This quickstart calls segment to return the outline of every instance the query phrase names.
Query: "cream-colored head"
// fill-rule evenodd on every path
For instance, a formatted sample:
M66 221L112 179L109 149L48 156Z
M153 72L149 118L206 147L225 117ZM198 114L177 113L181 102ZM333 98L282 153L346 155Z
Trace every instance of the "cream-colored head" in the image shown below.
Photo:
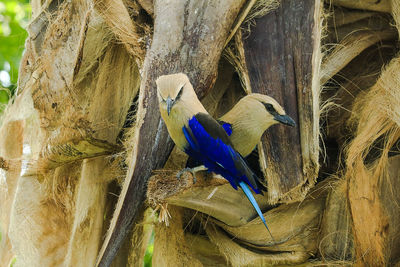
M165 122L171 137L180 148L184 147L186 140L183 134L182 129L183 126L187 125L189 119L196 114L200 112L207 113L197 97L197 96L186 74L181 73L165 75L159 77L156 81L157 87L157 96L158 94L160 112L162 117Z
M243 120L256 123L263 126L264 130L270 126L274 124L280 123L285 124L291 126L295 126L295 122L288 116L286 114L283 108L279 105L277 101L271 97L260 94L254 93L244 97L227 113L221 117L221 120L232 124L238 120Z
M187 103L193 103L195 104L193 108L198 108L196 104L200 103L194 90L186 74L180 73L175 74L165 75L159 77L156 81L157 87L157 92L160 105L160 110L161 112L165 111L168 116L175 112L180 105Z
M219 119L232 125L232 131L231 140L234 146L242 156L248 156L260 140L263 133L271 126L275 124L280 123L291 126L295 126L293 119L286 115L284 109L280 106L276 100L268 96L254 93L244 97L227 113Z

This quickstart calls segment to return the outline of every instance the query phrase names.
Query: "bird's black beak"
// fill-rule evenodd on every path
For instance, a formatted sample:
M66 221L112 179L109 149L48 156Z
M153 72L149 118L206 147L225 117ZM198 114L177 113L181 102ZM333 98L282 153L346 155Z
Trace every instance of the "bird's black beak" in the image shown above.
M170 113L173 105L174 103L174 102L169 95L168 98L166 100L167 107L167 111L168 117Z
M277 115L273 118L277 121L283 124L294 127L295 125L296 127L296 124L294 120L290 117L286 115Z

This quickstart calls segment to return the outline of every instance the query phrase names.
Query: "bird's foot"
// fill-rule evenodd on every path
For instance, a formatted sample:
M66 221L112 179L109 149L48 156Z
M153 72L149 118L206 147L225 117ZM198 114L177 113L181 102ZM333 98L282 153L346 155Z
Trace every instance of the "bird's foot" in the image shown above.
M182 175L183 175L184 172L191 172L193 176L194 180L196 180L194 172L193 173L192 168L185 168L181 170L176 174L177 179L180 180Z
M179 171L176 175L176 176L179 181L181 177L184 172L190 172L192 174L193 178L193 183L195 183L197 182L197 178L195 173L199 171L207 170L208 169L203 166L197 166L199 167L189 168L185 168Z

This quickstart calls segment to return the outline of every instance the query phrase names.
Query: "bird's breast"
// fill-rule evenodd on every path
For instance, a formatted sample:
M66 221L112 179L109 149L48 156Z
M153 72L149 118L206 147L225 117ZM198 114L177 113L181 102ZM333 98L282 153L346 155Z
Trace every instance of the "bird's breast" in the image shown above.
M188 144L183 132L183 126L187 126L188 120L188 119L182 116L179 116L179 114L172 113L168 116L165 112L165 114L161 114L165 123L166 123L167 129L171 138L178 147L179 148L184 151Z
M234 127L232 131L232 136L231 134L230 139L234 146L237 151L244 157L248 156L254 149L257 145L261 137L261 136L260 132L253 128L241 127Z

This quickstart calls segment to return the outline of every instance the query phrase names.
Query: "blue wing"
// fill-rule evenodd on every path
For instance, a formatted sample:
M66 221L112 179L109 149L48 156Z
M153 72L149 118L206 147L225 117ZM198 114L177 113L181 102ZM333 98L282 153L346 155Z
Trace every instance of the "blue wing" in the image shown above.
M257 177L250 169L239 153L235 151L224 129L211 117L208 114L200 113L190 119L188 124L189 128L183 127L183 131L189 145L185 150L187 154L204 164L209 170L221 175L229 181L232 186L236 189L240 181L243 181L251 187L255 193L260 194L262 186L259 182Z
M223 122L221 126L222 126L223 130L224 129L228 136L231 136L232 132L232 125L228 123Z

